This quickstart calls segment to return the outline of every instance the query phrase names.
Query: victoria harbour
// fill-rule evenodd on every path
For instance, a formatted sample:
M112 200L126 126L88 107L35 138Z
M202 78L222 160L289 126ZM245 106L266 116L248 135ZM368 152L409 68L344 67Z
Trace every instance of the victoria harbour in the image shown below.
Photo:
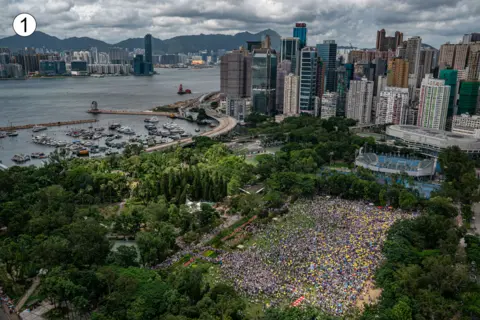
M198 97L205 93L219 89L219 68L214 68L181 70L171 69L157 69L158 74L153 77L107 77L103 78L83 77L69 77L54 79L32 79L24 81L3 81L0 87L0 96L2 100L0 110L0 127L63 121L79 120L95 118L98 122L78 125L51 127L40 133L56 139L68 141L73 139L65 135L71 128L105 127L114 122L130 127L138 134L143 135L147 133L143 123L146 116L105 114L94 115L87 113L92 101L97 101L99 108L105 109L142 111L188 99ZM0 161L5 165L9 166L13 164L12 156L19 153L28 154L35 152L43 152L47 154L55 149L32 143L32 135L38 135L33 133L31 129L18 130L18 136L0 139ZM185 129L187 133L194 135L209 129L204 127L198 128L197 124L178 119L174 121ZM180 84L192 90L192 94L187 96L177 95L177 89ZM160 117L160 125L172 120L165 117ZM40 163L38 160L26 162L24 165ZM97 142L103 143L103 138Z

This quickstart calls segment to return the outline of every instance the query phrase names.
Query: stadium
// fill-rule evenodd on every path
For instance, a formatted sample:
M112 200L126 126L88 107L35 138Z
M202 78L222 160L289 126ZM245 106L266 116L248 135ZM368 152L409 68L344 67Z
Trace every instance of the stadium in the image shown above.
M396 174L405 173L410 176L415 177L426 177L431 176L435 173L436 167L436 159L425 159L421 160L417 159L409 159L400 157L380 155L373 153L362 153L362 147L355 161L355 165L368 169L374 172L389 174Z

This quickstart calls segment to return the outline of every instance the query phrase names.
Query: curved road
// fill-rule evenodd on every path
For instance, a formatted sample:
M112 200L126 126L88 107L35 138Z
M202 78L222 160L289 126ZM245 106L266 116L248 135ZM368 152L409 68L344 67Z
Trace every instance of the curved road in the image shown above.
M208 116L213 118L219 122L218 126L207 132L202 133L201 136L204 136L212 138L229 132L237 125L237 121L233 118L216 112L209 109L205 109L206 113ZM163 150L173 146L182 145L187 145L193 142L192 137L183 139L168 143L157 146L151 147L146 149L146 152L151 152Z

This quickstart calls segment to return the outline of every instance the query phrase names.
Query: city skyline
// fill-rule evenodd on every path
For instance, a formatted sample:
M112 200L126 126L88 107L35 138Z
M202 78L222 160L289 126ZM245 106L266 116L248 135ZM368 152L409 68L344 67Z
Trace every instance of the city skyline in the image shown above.
M475 0L443 1L421 1L405 0L398 4L382 0L348 0L340 5L334 1L314 2L310 0L301 0L294 3L290 0L284 0L273 3L248 0L239 3L202 1L166 1L160 5L153 1L147 0L140 7L131 2L104 0L66 0L62 1L42 0L37 1L29 0L14 3L7 0L0 0L0 5L7 10L0 11L0 38L12 35L11 20L20 12L30 12L37 18L38 30L60 38L87 36L111 43L133 37L143 37L147 32L156 38L165 39L182 35L211 34L233 34L247 30L254 33L269 28L275 30L282 36L291 36L291 24L300 21L307 23L309 29L307 45L311 46L329 39L336 39L339 45L347 45L351 42L358 47L375 48L377 30L385 29L388 36L394 35L396 29L404 33L404 39L414 36L421 36L424 43L437 47L448 41L456 44L465 34L475 30L475 18L480 15L480 7Z

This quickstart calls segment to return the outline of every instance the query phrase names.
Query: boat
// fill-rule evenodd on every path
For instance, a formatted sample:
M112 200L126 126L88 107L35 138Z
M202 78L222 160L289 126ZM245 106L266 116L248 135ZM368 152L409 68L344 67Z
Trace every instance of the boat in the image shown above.
M148 123L150 124L146 124L145 127L147 130L156 129L156 128L155 124L154 124Z
M180 140L181 138L182 137L178 134L174 134L176 135L171 135L170 138L174 140Z
M101 132L105 130L106 129L102 127L98 127L94 129L94 131L99 132Z
M180 134L185 132L184 130L178 127L179 128L174 128L170 130L170 133L176 134Z
M196 127L195 132L200 132L200 130L201 129L197 128Z
M41 126L35 125L32 130L34 132L38 132L40 131L47 130L47 127L45 126Z
M12 157L12 161L16 162L17 163L23 163L32 159L30 157L29 155L20 154L16 154Z
M112 123L109 127L110 130L115 130L121 127L121 124L119 123Z
M11 131L7 133L7 136L11 137L15 137L18 136L18 132L16 131Z
M5 132L0 132L0 138L5 138L7 136Z
M124 126L122 127L120 127L117 131L122 133L125 134L130 135L134 135L135 133L130 127Z
M86 149L82 149L77 152L77 156L87 156L89 155L89 151Z
M169 135L170 133L170 131L169 130L159 129L161 130L157 130L157 135L160 135L165 137Z
M157 117L153 116L155 117L148 118L144 120L144 122L151 123L157 123L161 120L157 119L159 118Z
M189 89L183 90L183 87L181 83L177 92L177 94L181 95L186 94L191 94L191 90Z
M35 152L31 154L31 158L34 159L43 159L47 157L48 156L44 154L46 153L40 152Z
M216 124L212 123L208 126L212 128L216 127Z
M92 136L92 138L90 139L97 140L99 139L102 138L102 134L96 133Z

